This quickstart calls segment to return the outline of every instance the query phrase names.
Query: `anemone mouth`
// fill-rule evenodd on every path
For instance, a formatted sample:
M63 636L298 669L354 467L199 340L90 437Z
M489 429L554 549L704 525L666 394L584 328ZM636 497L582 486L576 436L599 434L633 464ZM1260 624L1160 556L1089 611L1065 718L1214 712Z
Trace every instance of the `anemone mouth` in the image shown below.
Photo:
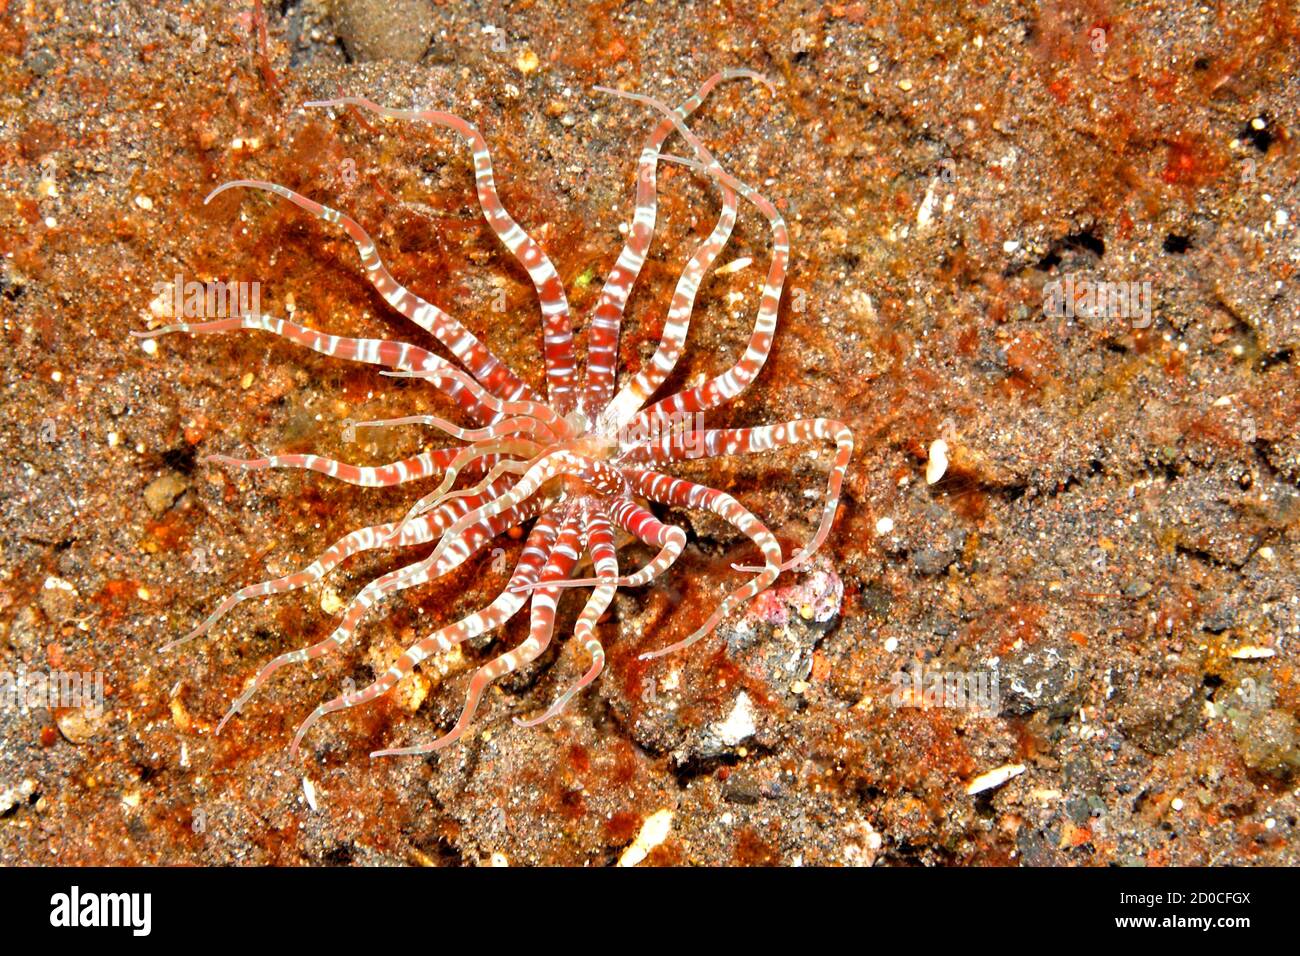
M609 461L616 457L621 449L617 440L589 432L576 440L573 446L574 453L593 461Z

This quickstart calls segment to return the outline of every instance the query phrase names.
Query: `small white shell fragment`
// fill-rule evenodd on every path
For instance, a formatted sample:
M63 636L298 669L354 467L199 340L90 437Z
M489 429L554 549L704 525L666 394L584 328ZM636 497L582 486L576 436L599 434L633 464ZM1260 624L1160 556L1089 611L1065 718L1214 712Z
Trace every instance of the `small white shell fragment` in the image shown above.
M1275 656L1275 648L1253 645L1245 645L1235 649L1229 653L1232 659L1249 660L1266 659Z
M522 73L527 74L534 72L539 67L540 63L539 56L529 48L524 48L517 57L515 63L516 68Z
M886 516L879 519L876 523L875 527L877 534L883 535L891 533L894 529L895 525L894 520L890 517Z
M732 710L725 720L711 728L716 737L726 746L735 746L755 733L756 728L752 706L748 695L743 691L738 694Z
M139 194L133 199L136 206L143 210L152 210L153 206L152 199L146 195Z
M740 257L725 264L715 270L715 275L725 275L741 271L751 265L753 261L752 257Z
M931 224L937 199L935 194L936 180L931 180L918 211L916 222L919 230L924 230Z
M507 857L499 851L495 851L490 855L489 866L496 868L506 868L510 865Z
M313 812L317 812L319 809L315 787L310 778L304 776L302 779L302 787L307 803Z
M1027 767L1023 764L1006 764L975 777L967 786L965 792L969 795L973 795L999 787L1024 772Z
M645 819L637 836L620 857L617 866L622 867L636 866L646 858L651 850L663 843L670 831L674 815L672 810L664 809L652 814Z
M932 485L938 482L946 472L948 465L948 443L941 438L933 441L930 445L925 475L927 484Z
M322 590L319 603L321 610L328 614L332 615L338 613L346 604L339 595L336 590L331 587L327 587Z

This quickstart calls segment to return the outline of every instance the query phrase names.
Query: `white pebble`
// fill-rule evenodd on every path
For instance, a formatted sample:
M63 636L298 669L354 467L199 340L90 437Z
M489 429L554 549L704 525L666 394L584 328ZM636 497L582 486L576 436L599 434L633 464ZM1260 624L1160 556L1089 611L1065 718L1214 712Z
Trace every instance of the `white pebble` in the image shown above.
M890 517L886 516L878 519L875 526L877 534L884 535L891 533L894 529L895 525L894 520Z
M663 809L652 814L646 818L635 840L624 852L617 863L618 867L627 867L636 866L648 856L649 852L666 840L673 821L673 810Z
M748 695L743 691L738 694L731 712L725 720L711 728L715 736L726 746L735 746L755 733L756 728L752 706Z
M753 261L752 257L740 257L722 266L715 269L715 276L725 275L741 271L751 265Z
M1027 767L1023 764L1006 764L978 776L969 783L966 788L966 794L972 795L1001 786L1010 780L1024 772Z
M926 473L927 484L932 485L938 482L946 472L948 465L948 444L942 439L936 439L930 444Z

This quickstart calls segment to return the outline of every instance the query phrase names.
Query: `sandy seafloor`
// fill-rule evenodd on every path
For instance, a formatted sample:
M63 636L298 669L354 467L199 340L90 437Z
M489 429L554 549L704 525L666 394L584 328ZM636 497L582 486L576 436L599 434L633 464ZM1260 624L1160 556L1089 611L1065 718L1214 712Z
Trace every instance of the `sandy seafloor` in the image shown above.
M1298 15L1294 3L598 3L267 3L264 46L253 4L0 0L0 306L4 335L0 465L0 666L7 675L100 674L103 713L10 697L0 703L0 861L5 863L562 864L1296 864L1300 673L1297 218ZM741 537L717 519L660 508L692 536L681 562L651 587L622 591L599 629L609 668L562 716L535 730L517 728L587 667L569 635L581 598L565 599L555 645L536 665L492 688L465 740L433 757L371 761L371 749L432 738L455 721L472 668L524 637L522 622L429 663L390 698L321 722L296 763L286 749L295 726L319 702L382 671L405 644L487 603L505 581L498 554L389 602L332 661L283 671L218 738L214 725L261 663L328 633L335 611L365 583L414 555L358 557L322 585L238 608L205 640L159 654L234 588L298 568L350 529L399 516L423 489L361 490L304 472L232 473L202 456L312 450L371 465L416 453L434 436L414 427L348 435L349 420L454 410L432 392L256 333L165 338L149 353L127 331L157 325L153 288L174 278L259 282L262 309L335 333L433 341L386 307L360 275L354 246L337 230L266 194L203 195L229 178L273 179L346 211L372 231L392 272L458 317L534 384L542 379L538 309L526 276L480 221L466 148L448 131L297 108L304 100L352 93L400 107L436 105L476 121L492 146L504 201L556 259L583 323L621 244L647 112L591 90L599 82L681 101L716 68L761 69L777 93L741 81L720 87L692 122L730 170L777 201L791 223L791 270L772 359L742 399L709 415L715 428L825 414L849 422L858 440L833 533L819 559L682 655L644 663L636 655L688 633L741 578L729 564L754 557ZM720 371L742 353L771 249L765 221L747 205L723 260L753 263L704 282L676 387ZM624 328L623 369L649 358L681 263L718 217L718 191L690 170L663 167L660 231ZM679 472L735 494L794 546L817 521L829 447L693 464ZM1045 285L1070 279L1149 288L1150 321L1045 314ZM896 675L913 663L997 689L987 711L941 697L900 699ZM944 439L948 470L928 484L929 449ZM1007 781L970 794L990 771Z

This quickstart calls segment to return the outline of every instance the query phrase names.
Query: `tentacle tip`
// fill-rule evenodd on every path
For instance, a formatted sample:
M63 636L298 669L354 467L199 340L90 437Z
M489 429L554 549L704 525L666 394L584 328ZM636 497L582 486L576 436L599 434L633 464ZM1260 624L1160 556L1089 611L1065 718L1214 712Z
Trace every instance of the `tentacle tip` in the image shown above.
M160 652L169 652L177 648L201 637L207 634L216 621L212 620L204 623L195 628L186 634L166 643L159 648Z
M373 760L382 758L411 755L416 752L413 748L389 748L373 751L369 754L369 758Z
M232 187L235 183L229 182L218 186L209 192L204 198L203 203L206 206L218 195Z
M165 643L158 648L158 653L163 654L169 654L181 646L199 636L192 633Z

